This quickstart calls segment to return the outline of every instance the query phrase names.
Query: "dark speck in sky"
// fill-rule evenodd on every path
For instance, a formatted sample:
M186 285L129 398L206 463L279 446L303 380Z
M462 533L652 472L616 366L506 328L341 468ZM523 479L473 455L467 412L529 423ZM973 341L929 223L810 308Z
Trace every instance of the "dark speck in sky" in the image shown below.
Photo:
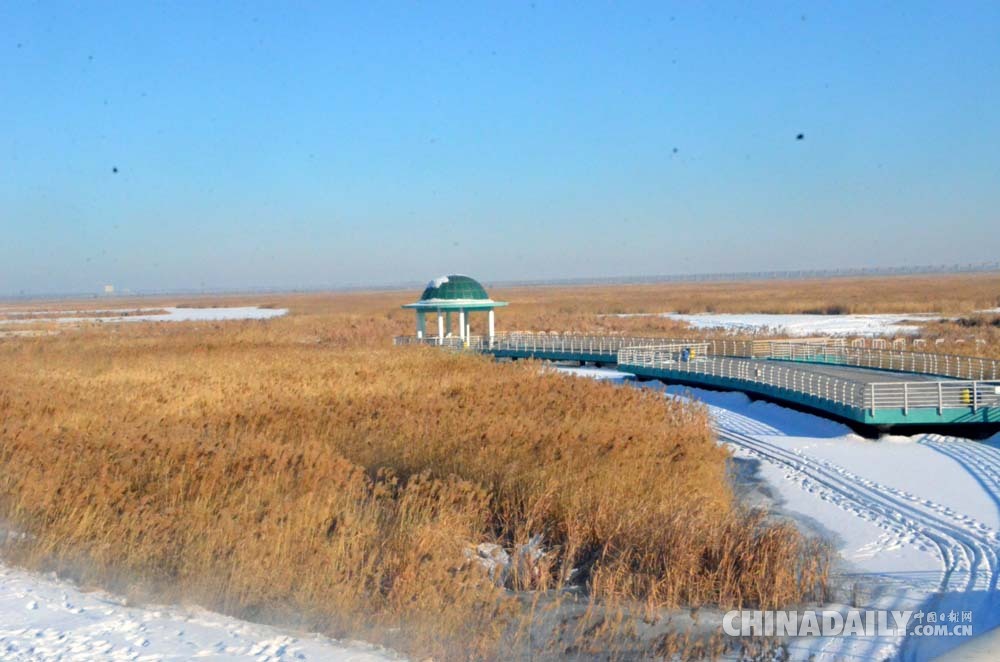
M796 140L803 140L805 136L804 133L798 133L796 136Z
M117 174L119 172L117 167L113 167L112 169L112 173Z

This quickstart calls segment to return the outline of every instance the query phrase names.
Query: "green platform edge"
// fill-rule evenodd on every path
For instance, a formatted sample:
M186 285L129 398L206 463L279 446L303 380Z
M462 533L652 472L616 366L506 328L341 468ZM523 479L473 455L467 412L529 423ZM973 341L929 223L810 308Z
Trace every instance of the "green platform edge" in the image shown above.
M789 389L735 379L689 372L653 368L622 363L618 365L619 370L633 374L641 378L661 379L752 393L773 399L801 405L828 412L843 418L874 426L921 424L994 423L1000 422L1000 408L982 407L974 412L972 407L946 408L939 413L935 408L912 409L907 412L901 408L869 410L844 405Z
M658 379L746 392L827 412L842 418L873 426L903 425L1000 423L1000 408L982 407L975 411L971 407L947 408L939 412L933 408L912 409L907 412L902 409L878 409L874 411L842 405L792 390L728 378L618 363L617 353L612 351L591 353L536 350L507 350L495 349L484 351L498 358L533 359L556 361L573 361L599 363L610 365L617 364L619 370L633 374L641 378ZM843 363L833 361L814 361L817 363Z

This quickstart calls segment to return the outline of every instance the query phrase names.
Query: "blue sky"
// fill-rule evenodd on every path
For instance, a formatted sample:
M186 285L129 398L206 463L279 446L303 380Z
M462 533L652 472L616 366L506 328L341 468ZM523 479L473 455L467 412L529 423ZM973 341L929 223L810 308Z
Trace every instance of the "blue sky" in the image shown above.
M91 292L107 282L131 289L282 287L397 283L458 271L494 280L986 262L1000 255L1000 11L999 3L548 3L524 3L2 3L0 9L0 293Z

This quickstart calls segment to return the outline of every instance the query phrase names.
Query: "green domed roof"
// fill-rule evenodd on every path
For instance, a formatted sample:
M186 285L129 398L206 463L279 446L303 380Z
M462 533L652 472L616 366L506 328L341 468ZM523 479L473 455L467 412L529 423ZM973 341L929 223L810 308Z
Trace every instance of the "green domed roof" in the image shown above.
M473 278L462 275L447 275L435 279L428 284L421 296L421 301L462 300L489 300L489 296L481 284Z
M419 301L403 305L402 307L412 309L427 311L437 311L440 315L441 311L486 311L506 306L506 302L492 300L479 282L468 276L454 274L446 276L442 276L431 281L424 290Z

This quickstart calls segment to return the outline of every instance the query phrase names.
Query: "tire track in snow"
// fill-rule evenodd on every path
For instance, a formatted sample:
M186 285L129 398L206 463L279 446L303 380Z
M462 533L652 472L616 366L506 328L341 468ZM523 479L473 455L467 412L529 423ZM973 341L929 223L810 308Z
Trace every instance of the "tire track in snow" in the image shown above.
M801 456L771 443L717 426L720 439L745 449L765 461L785 467L806 477L829 492L829 501L858 515L898 532L902 529L930 542L938 551L943 566L938 595L951 591L974 591L985 581L990 591L996 587L998 559L995 549L998 539L996 534L980 536L976 531L965 528L964 516L950 517L948 508L937 506L946 519L939 520L919 507L898 499L902 498L926 505L926 501L892 488L862 478L831 463ZM856 645L841 637L821 642L822 652L835 658L857 657ZM896 655L903 655L908 638L903 637L896 640ZM874 639L864 657L875 655L879 645ZM938 598L931 596L931 604L935 604ZM893 496L883 496L879 491L884 491ZM884 657L884 649L877 656Z
M751 448L770 461L786 466L808 477L836 493L842 504L853 504L865 513L875 513L881 521L903 527L932 541L941 551L944 574L941 584L941 590L963 590L986 589L993 585L1000 561L996 549L1000 544L1000 536L975 520L929 500L864 478L828 461L806 456L763 440L721 428L718 433L724 441ZM962 574L968 572L963 584Z
M1000 449L989 445L984 442L977 442L955 437L950 437L933 434L919 436L918 443L931 447L953 458L970 471L974 471L994 499L1000 499Z
M968 589L975 585L975 574L971 569L982 564L986 556L981 546L963 543L963 537L954 535L922 517L915 509L898 504L894 500L882 498L861 482L855 483L838 472L826 470L817 462L758 439L719 428L718 432L721 440L749 450L764 460L789 469L805 477L824 492L821 497L858 516L899 534L908 534L919 537L937 549L942 561L944 575L940 588L953 590L952 582L957 573L969 569L969 574L962 588Z
M941 561L941 579L935 592L928 595L923 605L927 610L942 607L945 594L984 591L988 595L995 595L1000 567L997 550L1000 546L1000 534L984 524L934 501L860 476L832 462L810 456L797 449L789 450L766 439L787 436L782 430L725 408L706 403L720 440L741 448L764 461L803 477L801 488L897 535L910 535L910 542L919 538L935 548ZM1000 494L1000 450L986 445L970 448L968 442L958 448L956 460L994 497ZM821 641L822 653L838 658L859 656L859 651L844 637ZM906 636L895 642L889 656L904 656L908 644L917 644ZM862 658L887 657L873 640Z
M954 567L958 565L960 556L966 557L967 551L950 538L915 526L896 516L891 508L881 507L853 494L851 488L835 477L826 476L805 466L804 458L790 457L782 448L775 452L774 446L744 434L723 428L717 425L716 429L721 441L738 446L764 461L805 476L804 489L856 515L900 536L919 537L936 549L945 566ZM840 659L854 658L863 659L883 659L887 657L878 640L862 643L850 641L842 637L831 637L820 643L823 658ZM900 650L903 638L898 636L889 644L896 653ZM861 655L856 647L867 643L867 650Z
M918 438L918 443L931 448L955 461L974 477L1000 509L1000 450L982 443L959 438L936 435L926 435ZM997 591L1000 574L995 567L987 590ZM989 536L989 528L982 524L975 524L976 528L980 529L983 533L995 540L999 538L996 533ZM995 542L993 548L998 547Z
M996 549L1000 544L1000 536L985 525L933 501L862 477L831 462L805 455L764 440L763 436L784 436L781 431L751 418L714 405L708 405L716 431L721 440L746 449L770 463L787 468L805 477L822 490L821 497L892 532L920 537L937 549L942 562L942 577L938 589L944 591L965 591L995 587L1000 563Z

